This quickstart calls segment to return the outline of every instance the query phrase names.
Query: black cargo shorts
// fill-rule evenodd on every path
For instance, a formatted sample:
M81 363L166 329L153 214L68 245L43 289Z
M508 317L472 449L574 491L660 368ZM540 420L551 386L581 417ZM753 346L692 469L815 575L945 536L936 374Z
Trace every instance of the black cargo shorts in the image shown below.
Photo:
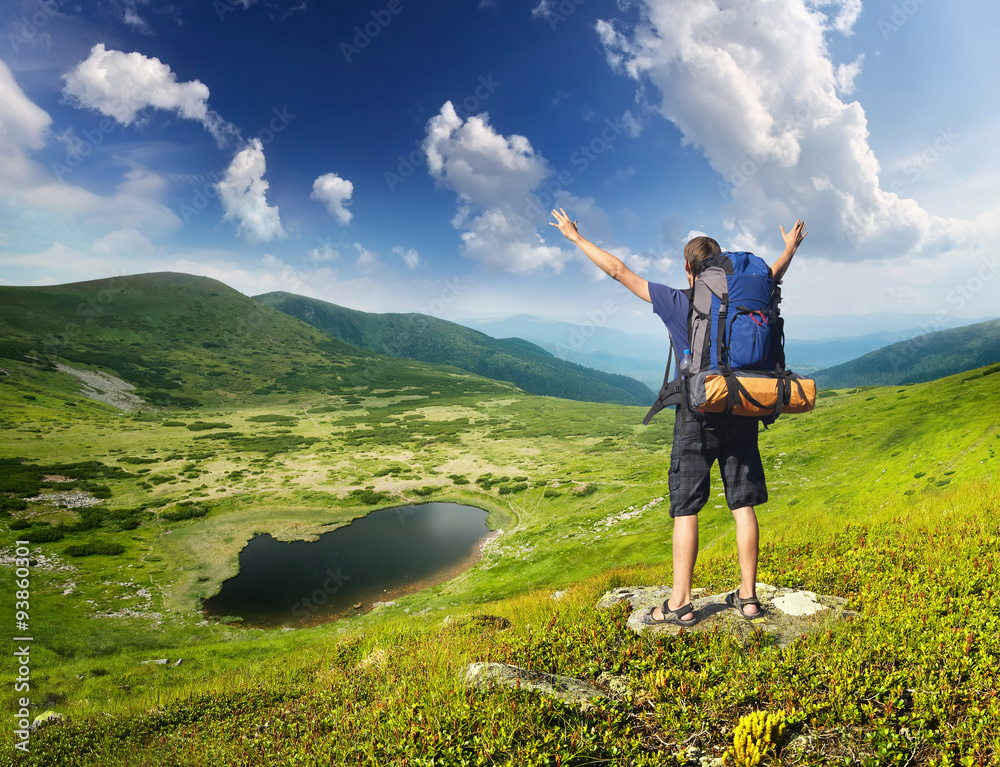
M758 447L758 423L757 419L733 417L702 422L694 417L681 405L676 412L669 473L670 517L693 515L698 513L710 498L710 475L713 464L718 460L728 506L731 510L747 506L754 507L767 501L767 492L764 471Z

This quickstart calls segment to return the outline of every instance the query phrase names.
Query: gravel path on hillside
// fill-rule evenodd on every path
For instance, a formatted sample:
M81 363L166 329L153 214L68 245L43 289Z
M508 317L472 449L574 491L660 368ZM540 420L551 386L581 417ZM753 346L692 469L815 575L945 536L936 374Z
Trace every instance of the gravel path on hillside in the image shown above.
M57 362L55 366L61 372L77 378L83 385L79 393L92 399L103 402L127 412L143 409L147 405L143 399L132 393L136 389L133 385L121 379L100 371L91 371L73 368Z

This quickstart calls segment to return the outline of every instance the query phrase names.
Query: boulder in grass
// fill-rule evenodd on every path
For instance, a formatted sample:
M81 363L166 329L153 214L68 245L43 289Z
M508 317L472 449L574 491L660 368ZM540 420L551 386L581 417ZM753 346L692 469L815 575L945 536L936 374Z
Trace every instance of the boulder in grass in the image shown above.
M785 646L798 637L829 627L835 623L859 615L846 609L846 599L797 589L784 588L758 583L755 589L762 608L759 618L746 619L725 603L728 592L704 596L704 590L697 590L692 605L699 620L693 626L681 626L670 623L646 626L641 619L644 613L670 596L670 587L624 587L608 592L597 604L600 609L626 600L633 610L628 619L628 626L637 633L674 634L680 632L725 631L745 642L760 631L770 635L777 646Z
M480 662L470 664L465 671L464 680L466 686L485 691L498 687L534 690L567 703L586 708L592 698L608 699L608 695L605 691L585 681L572 677L541 672L501 663Z

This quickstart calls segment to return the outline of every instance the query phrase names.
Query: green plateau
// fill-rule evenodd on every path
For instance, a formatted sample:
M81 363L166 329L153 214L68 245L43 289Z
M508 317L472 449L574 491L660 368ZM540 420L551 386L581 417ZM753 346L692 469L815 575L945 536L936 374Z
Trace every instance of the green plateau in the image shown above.
M385 356L344 342L217 283L181 275L148 275L44 288L0 288L0 529L4 529L0 594L15 594L13 555L16 540L30 545L31 690L23 694L5 685L3 711L12 715L27 694L33 716L49 708L66 717L33 732L28 754L14 754L12 726L0 729L0 749L27 765L686 765L718 763L762 711L783 723L752 764L989 765L1000 760L1000 484L997 478L999 367L993 365L925 383L822 390L814 413L782 417L760 437L771 500L758 509L762 539L759 581L845 598L855 618L780 647L760 632L747 645L722 632L637 637L626 625L625 608L594 609L599 596L617 586L670 583L670 528L667 479L673 419L665 412L644 428L644 407L545 397L453 366ZM483 508L496 535L477 562L458 576L362 614L292 630L267 630L204 618L198 606L236 572L241 547L259 532L284 540L311 539L380 507L449 500ZM611 675L628 683L630 695L577 708L524 689L480 693L463 685L463 668L483 660L593 680ZM733 523L717 482L703 512L696 586L722 593L738 581ZM102 382L125 381L148 406L128 412L82 393ZM70 509L44 500L51 493L84 494L99 502ZM14 679L14 657L6 652L2 668Z

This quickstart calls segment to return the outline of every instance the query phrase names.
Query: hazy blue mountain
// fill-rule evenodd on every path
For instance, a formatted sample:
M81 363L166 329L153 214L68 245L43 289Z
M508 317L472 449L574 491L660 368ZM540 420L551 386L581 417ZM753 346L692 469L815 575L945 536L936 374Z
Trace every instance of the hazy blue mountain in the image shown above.
M581 365L638 378L655 391L661 385L668 352L667 334L631 334L621 330L589 324L574 324L523 314L502 318L464 320L463 324L498 338L513 335L529 340L558 357ZM937 330L970 324L975 321L964 318L951 318L942 323L932 322L924 315L881 312L862 316L840 315L825 317L786 317L786 359L788 367L804 375L844 363L888 345L926 334L928 327Z

